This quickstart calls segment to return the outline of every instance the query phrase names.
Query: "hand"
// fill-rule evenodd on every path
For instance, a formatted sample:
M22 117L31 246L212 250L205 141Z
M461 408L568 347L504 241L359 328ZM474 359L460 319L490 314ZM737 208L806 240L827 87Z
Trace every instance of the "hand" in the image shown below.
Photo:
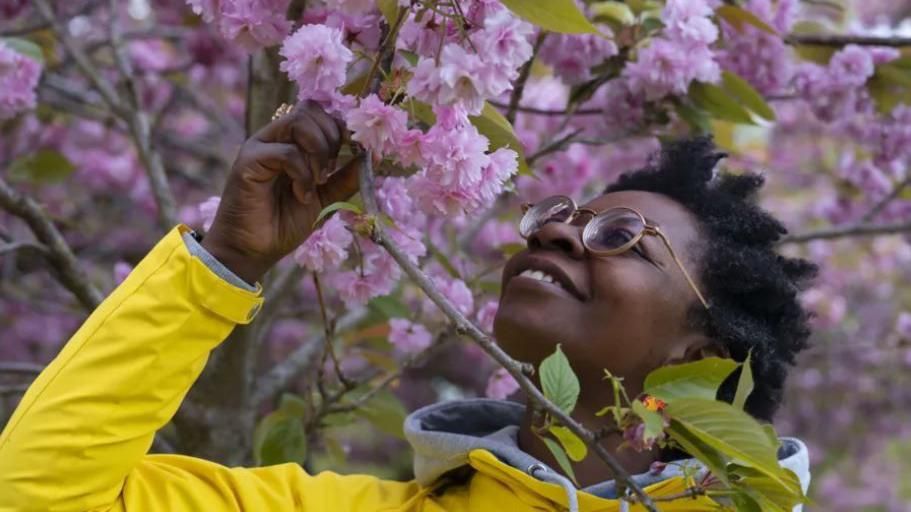
M266 125L243 143L227 181L215 219L202 244L211 254L249 284L256 282L277 262L300 244L312 233L315 220L324 206L348 198L357 192L360 157L335 172L336 159L346 133L345 124L332 118L313 102L297 104L292 112Z

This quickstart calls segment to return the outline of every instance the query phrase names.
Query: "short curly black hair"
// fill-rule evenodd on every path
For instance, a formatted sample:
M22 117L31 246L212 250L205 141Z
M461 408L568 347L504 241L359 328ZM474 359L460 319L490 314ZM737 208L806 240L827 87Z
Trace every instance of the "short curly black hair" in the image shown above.
M605 193L628 190L648 191L664 195L680 203L691 211L699 221L703 239L697 249L702 261L697 271L710 306L708 312L699 304L695 304L690 317L696 327L702 329L709 338L722 345L736 361L744 361L750 351L755 387L745 406L746 411L758 419L770 422L782 399L784 382L790 365L794 364L796 354L808 346L810 316L800 303L798 293L816 275L817 266L807 260L782 256L776 252L777 241L787 232L781 222L756 204L757 191L764 185L764 177L755 173L735 174L715 172L716 164L727 155L717 150L711 138L705 136L679 140L664 144L660 153L644 168L625 174L606 188ZM739 371L721 386L718 398L731 402Z

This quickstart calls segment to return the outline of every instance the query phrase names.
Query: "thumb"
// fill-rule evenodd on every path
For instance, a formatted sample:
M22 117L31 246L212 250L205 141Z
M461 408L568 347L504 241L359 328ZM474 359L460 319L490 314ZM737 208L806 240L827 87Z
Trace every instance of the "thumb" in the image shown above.
M362 154L357 156L340 169L329 176L326 183L317 187L321 201L324 206L335 202L347 200L359 191L359 174L364 164L365 155Z

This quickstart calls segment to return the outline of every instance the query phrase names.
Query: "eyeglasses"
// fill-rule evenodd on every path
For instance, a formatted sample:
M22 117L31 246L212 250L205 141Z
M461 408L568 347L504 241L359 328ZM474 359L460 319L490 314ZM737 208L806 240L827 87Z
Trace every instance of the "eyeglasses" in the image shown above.
M557 195L547 198L535 204L523 204L524 214L519 226L520 235L526 240L546 224L554 222L570 224L583 213L589 215L589 219L585 222L582 236L583 246L591 253L597 256L611 256L621 254L632 248L646 235L656 236L661 239L689 284L704 307L708 310L709 304L674 251L669 240L657 225L649 224L639 211L628 207L615 207L599 212L586 208L578 208L572 198Z

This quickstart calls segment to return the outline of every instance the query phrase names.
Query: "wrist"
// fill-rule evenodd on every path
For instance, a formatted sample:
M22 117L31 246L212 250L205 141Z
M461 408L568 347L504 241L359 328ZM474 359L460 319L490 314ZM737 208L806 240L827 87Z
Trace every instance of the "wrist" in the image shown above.
M241 279L252 286L259 282L272 265L258 260L247 252L220 241L217 237L210 233L205 236L201 243L202 247L207 251L219 262Z

